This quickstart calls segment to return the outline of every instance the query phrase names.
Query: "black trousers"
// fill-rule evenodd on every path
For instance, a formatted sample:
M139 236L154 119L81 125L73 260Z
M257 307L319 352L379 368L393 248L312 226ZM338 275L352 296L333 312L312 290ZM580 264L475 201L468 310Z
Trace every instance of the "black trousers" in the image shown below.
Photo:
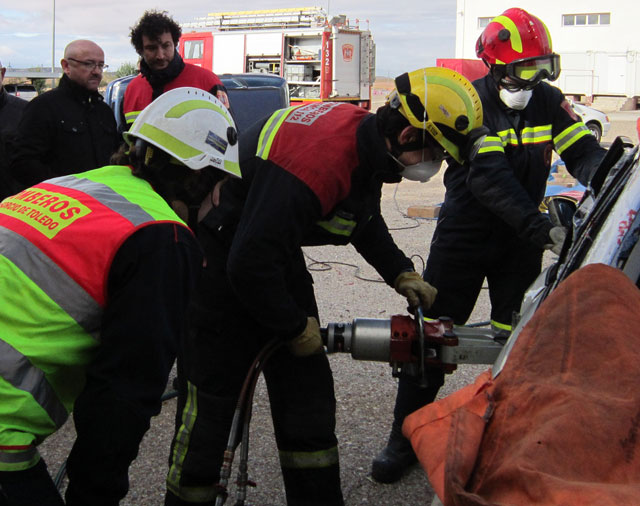
M252 362L262 347L274 336L253 319L245 304L240 303L228 282L225 270L227 253L226 242L214 236L200 237L207 257L207 266L199 290L195 319L198 324L191 331L178 358L180 384L175 438L172 445L166 505L191 504L213 504L224 452L238 395ZM335 431L335 400L332 374L325 354L302 358L294 357L283 345L268 361L264 372L288 505L343 505ZM288 283L290 291L309 316L318 316L311 278L301 253L288 269Z
M0 472L0 506L64 506L64 503L54 484L52 479L48 472L45 462L41 459L34 467L20 471L10 471Z
M451 317L456 325L465 325L473 310L485 279L488 283L491 306L491 323L501 329L511 328L513 313L519 311L525 292L541 271L542 250L516 237L505 227L488 227L485 231L469 224L473 220L458 220L448 216L445 221L439 222L431 246L423 278L438 290L434 305L424 313L427 318ZM444 382L444 372L434 369L428 372L428 388L422 388L413 377L400 376L394 412L394 424L401 426L406 416L434 400Z

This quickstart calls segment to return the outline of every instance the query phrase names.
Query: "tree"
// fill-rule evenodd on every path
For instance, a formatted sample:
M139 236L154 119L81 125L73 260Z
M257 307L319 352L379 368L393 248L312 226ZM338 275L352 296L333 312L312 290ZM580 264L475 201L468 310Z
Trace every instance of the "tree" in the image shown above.
M39 94L41 94L46 86L46 80L42 78L35 78L31 80L31 81L33 85L38 93Z
M129 75L135 74L138 72L137 65L133 63L129 62L124 62L126 63L121 64L119 68L115 72L116 77L123 77Z

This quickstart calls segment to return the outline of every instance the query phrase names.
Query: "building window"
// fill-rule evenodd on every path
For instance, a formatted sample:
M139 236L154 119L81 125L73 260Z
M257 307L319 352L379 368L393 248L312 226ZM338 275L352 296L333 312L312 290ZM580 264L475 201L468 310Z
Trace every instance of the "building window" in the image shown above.
M610 13L589 13L587 14L568 14L562 16L562 22L563 26L585 26L606 25L610 25Z
M478 20L478 28L484 28L490 23L493 18L494 17L479 17Z

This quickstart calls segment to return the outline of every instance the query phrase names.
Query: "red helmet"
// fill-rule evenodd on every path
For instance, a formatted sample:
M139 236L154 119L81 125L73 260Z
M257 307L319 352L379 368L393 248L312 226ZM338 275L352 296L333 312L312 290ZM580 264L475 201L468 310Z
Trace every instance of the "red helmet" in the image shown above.
M552 46L550 34L545 24L538 18L519 8L510 8L490 22L480 36L476 44L476 53L489 67L496 67L500 79L508 77L507 84L512 83L512 87L525 88L531 88L537 84L543 79L554 80L558 78L560 71L560 64L559 55L552 52Z

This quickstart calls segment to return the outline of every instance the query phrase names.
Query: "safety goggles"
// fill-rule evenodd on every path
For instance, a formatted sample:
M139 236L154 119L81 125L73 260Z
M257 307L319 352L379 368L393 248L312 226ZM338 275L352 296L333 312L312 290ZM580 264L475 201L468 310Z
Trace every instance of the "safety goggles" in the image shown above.
M553 53L547 55L517 60L505 65L503 71L503 78L509 78L501 80L501 85L507 89L514 90L531 89L544 79L551 81L555 81L559 76L560 72L560 55Z

